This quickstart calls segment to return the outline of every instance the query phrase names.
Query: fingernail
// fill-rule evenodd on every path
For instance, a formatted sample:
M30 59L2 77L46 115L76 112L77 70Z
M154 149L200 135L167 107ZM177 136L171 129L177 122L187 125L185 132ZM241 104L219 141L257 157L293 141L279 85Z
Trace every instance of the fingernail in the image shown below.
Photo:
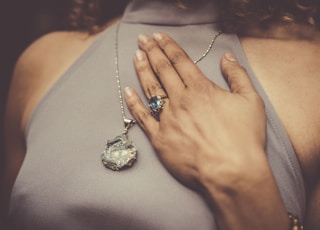
M157 41L159 41L163 39L163 35L160 33L157 32L153 34L154 39Z
M147 43L149 39L149 37L147 35L141 34L138 36L138 40L143 43Z
M139 50L137 50L135 54L137 60L139 61L143 61L144 59L144 55L143 51Z
M228 53L225 54L226 59L232 62L236 62L237 60L233 54L228 52Z
M131 88L129 87L125 87L124 92L125 92L125 96L128 98L130 98L133 94L133 92Z

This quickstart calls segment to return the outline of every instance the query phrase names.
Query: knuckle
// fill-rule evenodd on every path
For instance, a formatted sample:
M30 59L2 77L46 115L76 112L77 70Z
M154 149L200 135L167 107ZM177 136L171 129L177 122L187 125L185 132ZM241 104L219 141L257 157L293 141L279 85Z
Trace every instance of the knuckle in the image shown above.
M163 90L161 85L157 82L158 83L153 83L151 84L147 87L149 92L150 96L153 95L157 94L159 91Z
M138 112L137 116L138 118L141 122L142 123L144 122L142 121L148 120L151 116L150 112L148 110L145 110Z
M136 117L137 122L144 128L146 124L146 123L151 117L152 116L148 110L145 110L137 112Z
M128 98L126 102L128 107L132 109L133 109L138 105L138 101L137 98L133 97L132 96L129 100Z
M233 86L233 92L239 94L241 94L241 92L247 92L247 87L243 85L238 82L234 82L232 88Z
M240 73L245 73L246 71L246 69L242 66L238 64L231 64L233 65L224 66L224 72L229 75L238 75Z
M231 69L225 73L225 77L228 82L231 82L236 76L237 78L238 72L238 71L233 70L235 69Z
M156 150L162 152L160 151L164 149L164 145L165 146L168 144L166 143L167 135L164 135L163 132L158 132L157 134L153 136L151 140L152 144Z
M146 44L144 48L146 52L150 52L156 48L157 46L158 45L153 42L149 42L147 45Z
M209 82L204 79L200 79L197 81L193 82L193 83L190 88L196 92L207 92L209 87L209 85L213 85L212 84L208 84L208 83Z
M155 64L154 69L154 70L157 75L162 74L160 73L170 68L172 68L171 63L167 60L163 59L159 61Z
M149 68L148 69L148 65L144 64L139 64L141 65L137 65L136 68L137 73L141 74L142 73L146 72Z
M181 50L176 50L178 51L174 51L170 59L173 64L176 64L187 59L187 54Z
M179 101L179 109L181 109L183 111L189 111L189 110L191 106L190 106L192 103L192 101L190 97L188 96L183 96L185 97L181 97Z
M233 77L239 73L239 69L232 67L231 67L227 69L227 76L229 79Z
M248 73L246 69L247 68L242 67L244 66L239 66L239 74L244 75L248 75Z
M163 35L163 37L159 43L160 47L163 48L167 48L167 47L172 45L173 43L173 41L167 37Z
M239 65L239 66L234 67L230 68L229 74L231 78L236 77L240 75L245 75L247 74L247 70L242 66Z

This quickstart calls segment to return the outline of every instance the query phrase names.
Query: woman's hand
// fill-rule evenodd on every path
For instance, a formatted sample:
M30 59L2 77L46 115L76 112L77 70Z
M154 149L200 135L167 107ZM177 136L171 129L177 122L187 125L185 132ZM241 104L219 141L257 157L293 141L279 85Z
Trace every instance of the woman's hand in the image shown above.
M206 77L180 47L170 38L166 34L158 33L153 37L142 35L138 38L141 50L137 51L134 60L137 73L144 91L147 98L157 95L168 98L162 99L165 103L157 118L154 117L142 102L136 92L130 88L126 88L125 95L127 103L133 115L149 138L161 161L172 175L187 186L199 191L207 197L213 210L220 229L288 229L288 223L287 214L266 157L264 150L266 139L266 122L264 104L262 100L255 90L246 72L229 52L222 57L221 64L222 72L230 87L230 92L222 89Z
M197 188L199 182L203 185L213 179L217 184L223 177L223 183L232 183L245 173L250 177L251 171L257 169L251 165L267 164L264 152L266 135L264 103L256 92L245 70L239 65L231 54L226 54L222 59L221 65L223 73L231 88L231 92L222 89L203 75L199 69L181 48L171 39L166 35L157 33L155 39L141 34L139 41L139 45L142 50L137 51L135 58L135 64L138 75L147 99L154 95L167 96L163 110L159 116L159 120L155 119L134 92L127 88L126 99L131 112L150 139L161 160L170 172L179 180L190 187Z

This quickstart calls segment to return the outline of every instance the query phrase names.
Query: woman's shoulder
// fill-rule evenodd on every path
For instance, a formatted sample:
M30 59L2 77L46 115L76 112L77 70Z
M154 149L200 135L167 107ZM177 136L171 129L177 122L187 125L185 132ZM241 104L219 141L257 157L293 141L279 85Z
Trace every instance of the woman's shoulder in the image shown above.
M31 44L19 57L14 70L6 106L5 119L5 130L6 150L5 150L7 166L5 171L6 183L4 187L5 201L9 200L8 198L14 180L22 163L25 153L24 133L26 125L32 112L42 97L47 91L59 78L77 58L91 43L95 36L80 32L52 32L41 37Z
M17 62L16 68L24 67L24 63L36 65L36 67L40 67L44 63L52 61L58 57L63 57L66 59L74 53L78 53L81 52L81 48L85 48L96 35L90 35L86 32L68 31L58 31L46 34L42 36L36 40L22 53Z
M84 32L79 32L59 31L57 32L53 32L46 34L39 38L35 41L22 53L17 62L14 71L13 78L17 78L20 80L25 78L29 80L32 76L37 80L41 80L44 76L39 76L42 71L46 72L49 68L53 67L57 67L56 73L61 69L68 63L73 61L78 56L88 47L95 36L89 34Z
M51 87L90 46L99 34L107 29L119 19L114 19L109 22L93 35L85 31L57 31L46 34L37 39L24 50L18 59L14 69L7 102L6 114L6 123L19 123L19 132L23 132L32 112L40 100Z
M57 32L52 32L44 35L35 41L22 53L17 62L14 71L9 95L8 106L9 113L13 112L20 115L20 119L22 130L25 127L31 113L37 104L45 93L86 49L90 46L90 45L97 35L90 35L84 32L76 32L61 31ZM11 104L14 105L14 109L10 109Z

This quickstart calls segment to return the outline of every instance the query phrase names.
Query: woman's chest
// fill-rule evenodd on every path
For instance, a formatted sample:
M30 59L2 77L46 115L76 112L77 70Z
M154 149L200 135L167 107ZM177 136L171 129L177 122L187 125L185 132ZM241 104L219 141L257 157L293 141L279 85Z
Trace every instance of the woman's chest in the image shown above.
M288 42L288 44L267 41L258 46L259 41L247 40L242 41L247 56L254 71L270 100L286 131L297 155L299 160L305 182L307 193L311 191L317 180L320 172L320 105L320 67L317 61L316 56L320 51L315 50L315 47L306 43Z

